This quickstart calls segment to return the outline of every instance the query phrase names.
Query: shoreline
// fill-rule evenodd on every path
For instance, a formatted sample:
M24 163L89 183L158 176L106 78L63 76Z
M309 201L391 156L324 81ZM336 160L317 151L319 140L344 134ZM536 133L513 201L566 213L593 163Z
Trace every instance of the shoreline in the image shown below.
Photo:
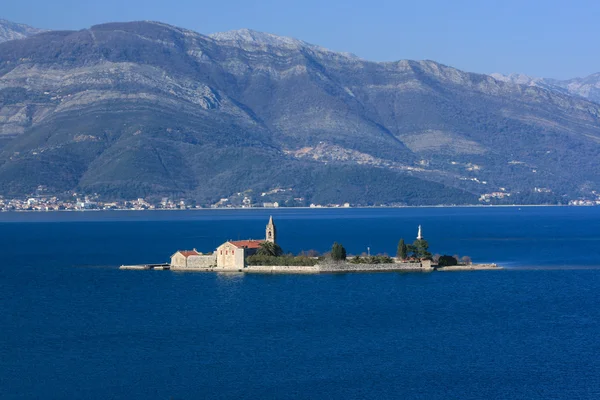
M495 264L475 264L436 268L427 264L417 263L375 264L363 264L341 263L339 264L326 264L311 266L247 266L243 268L221 268L217 267L207 268L174 268L167 264L123 265L118 268L121 270L169 270L175 272L193 272L249 274L308 274L312 275L319 274L360 273L408 272L427 273L439 271L466 271L489 270L503 270L504 268Z
M489 264L478 264L460 265L441 267L436 268L436 270L441 272L462 271L488 270L502 270L505 268L493 263Z
M561 207L584 208L597 207L592 205L544 204L517 204L513 205L469 204L464 205L421 205L399 206L367 206L345 207L329 207L325 206L317 207L228 207L212 208L208 207L204 208L174 209L93 209L74 210L72 209L62 210L1 210L0 213L83 213L92 212L96 213L101 212L123 212L127 211L132 212L163 212L208 211L220 211L231 210L235 211L246 210L268 210L272 211L277 210L347 210L355 209L357 210L364 209L414 209L437 208L494 208L549 207Z

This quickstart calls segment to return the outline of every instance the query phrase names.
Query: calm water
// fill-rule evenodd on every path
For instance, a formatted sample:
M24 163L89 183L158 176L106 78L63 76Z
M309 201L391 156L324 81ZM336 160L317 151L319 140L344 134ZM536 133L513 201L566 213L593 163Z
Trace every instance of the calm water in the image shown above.
M280 243L286 251L326 250L334 240L343 243L350 252L394 252L399 237L412 241L419 223L434 252L469 255L477 262L495 262L510 267L502 271L417 274L354 274L310 276L228 275L116 270L121 263L163 262L178 248L214 249L223 240L263 236L269 212L258 211L149 212L0 214L3 267L0 272L0 398L194 399L199 398L466 399L600 399L600 208L438 208L389 210L274 210Z

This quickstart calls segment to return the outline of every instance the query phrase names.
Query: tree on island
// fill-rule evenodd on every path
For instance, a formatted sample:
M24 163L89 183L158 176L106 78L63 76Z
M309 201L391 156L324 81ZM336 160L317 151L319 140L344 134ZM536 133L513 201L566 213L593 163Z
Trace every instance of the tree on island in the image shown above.
M472 263L472 261L470 257L468 256L464 256L460 258L461 262L462 263L466 265L471 265Z
M307 251L303 251L298 255L312 258L316 258L320 256L320 253L317 251L313 249Z
M423 259L431 257L431 253L428 250L429 246L428 242L424 239L418 239L413 242L413 244L408 246L408 251L410 251L414 257L419 259Z
M403 238L401 238L398 244L397 251L397 257L402 260L403 260L407 259L408 255L408 249L406 244L405 243Z
M264 241L266 242L261 243L259 248L257 252L258 255L265 256L278 257L282 255L283 251L281 247L277 244L272 242Z
M346 260L346 251L344 247L340 244L336 242L335 242L332 247L331 254L331 258L335 261L339 261Z
M455 257L447 255L442 255L441 257L440 255L438 262L438 266L444 267L447 266L453 266L458 264L458 260Z

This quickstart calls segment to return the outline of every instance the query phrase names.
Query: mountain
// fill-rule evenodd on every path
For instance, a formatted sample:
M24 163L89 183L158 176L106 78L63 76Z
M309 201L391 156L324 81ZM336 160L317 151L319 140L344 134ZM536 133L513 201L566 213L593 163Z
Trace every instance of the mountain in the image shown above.
M431 61L372 62L293 39L247 30L205 35L156 22L107 23L79 31L44 32L25 39L0 43L0 192L6 196L27 195L42 187L49 192L99 193L106 198L130 198L154 196L185 197L206 205L239 194L252 197L254 201L285 201L289 204L331 203L374 204L474 204L482 194L514 202L555 202L594 195L600 186L597 164L600 147L600 106L579 97L541 87L502 82L487 75L468 73Z
M550 83L562 88L572 94L580 96L600 104L600 73L596 73L583 78L577 78L566 80L546 80Z
M23 24L14 23L0 18L0 42L11 40L21 39L44 31L43 30L31 27L27 25Z
M517 74L503 75L498 73L494 73L490 75L498 80L518 84L541 87L547 89L582 97L594 102L600 103L600 73L596 73L583 78L577 78L566 80L560 80L544 78L536 78L521 74Z

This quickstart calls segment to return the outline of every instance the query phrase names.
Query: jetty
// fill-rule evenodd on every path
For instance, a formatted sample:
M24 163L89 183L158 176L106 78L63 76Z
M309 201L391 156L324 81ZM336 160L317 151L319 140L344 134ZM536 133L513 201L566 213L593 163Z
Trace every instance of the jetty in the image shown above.
M457 265L441 267L436 268L437 271L462 271L483 270L499 270L504 268L494 264L465 264L463 265Z
M169 270L172 266L168 263L159 263L157 264L149 264L127 265L121 265L118 269L125 270Z

